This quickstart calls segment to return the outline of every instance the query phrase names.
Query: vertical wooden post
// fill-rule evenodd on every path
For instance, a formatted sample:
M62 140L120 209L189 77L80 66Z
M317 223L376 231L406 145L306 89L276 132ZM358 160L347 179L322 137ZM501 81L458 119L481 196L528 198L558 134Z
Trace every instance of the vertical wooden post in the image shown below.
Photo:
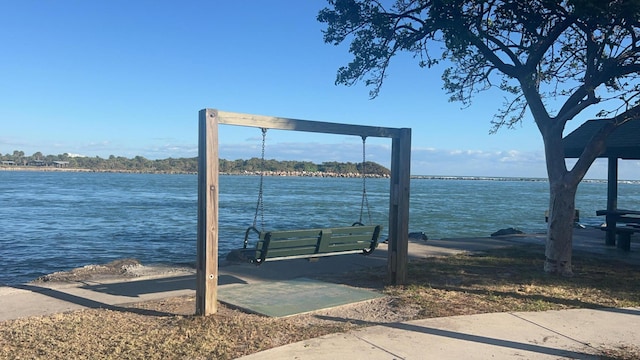
M210 109L204 109L199 111L198 164L198 220L197 224L196 301L196 315L209 315L217 312L218 255L218 180L219 170L218 147L218 130L217 111Z
M614 156L610 156L608 159L608 172L607 195L607 215L605 216L605 220L607 229L606 234L605 244L611 246L615 245L616 239L616 235L615 231L617 218L612 214L610 212L617 209L618 185L617 186L618 178L618 159Z
M411 129L403 128L398 138L393 138L392 143L390 192L389 225L388 266L388 275L390 283L395 285L406 283L408 258L409 207L410 181Z

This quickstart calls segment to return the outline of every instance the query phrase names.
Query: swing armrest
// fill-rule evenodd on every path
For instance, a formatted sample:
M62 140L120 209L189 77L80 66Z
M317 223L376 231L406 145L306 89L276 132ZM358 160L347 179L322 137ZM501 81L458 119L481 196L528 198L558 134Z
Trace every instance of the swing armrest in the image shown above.
M245 233L244 244L243 248L245 249L247 248L249 235L252 230L259 235L260 235L260 232L256 227L252 226L248 228Z

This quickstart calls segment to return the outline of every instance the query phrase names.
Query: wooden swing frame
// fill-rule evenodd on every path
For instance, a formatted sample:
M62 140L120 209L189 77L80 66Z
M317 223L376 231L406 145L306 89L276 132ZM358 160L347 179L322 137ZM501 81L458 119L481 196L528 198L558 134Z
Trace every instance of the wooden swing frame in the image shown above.
M208 315L217 313L218 258L218 215L219 173L218 128L219 124L273 129L370 137L392 138L389 214L389 234L387 267L389 281L393 284L406 284L408 256L408 240L410 176L411 128L391 128L323 122L219 111L214 109L199 110L198 199L196 285L196 315Z

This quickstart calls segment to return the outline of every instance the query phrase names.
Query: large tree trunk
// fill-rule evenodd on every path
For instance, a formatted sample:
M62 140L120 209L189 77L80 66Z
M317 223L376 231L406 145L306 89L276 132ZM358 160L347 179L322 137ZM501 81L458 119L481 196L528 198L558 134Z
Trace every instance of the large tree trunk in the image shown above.
M549 178L550 194L549 215L546 244L545 253L545 261L544 268L545 272L567 276L572 276L572 244L574 224L575 206L575 197L577 185L568 184L562 178L558 179Z
M572 276L572 252L575 211L575 196L579 182L576 178L575 174L567 171L562 142L562 134L564 125L545 117L542 121L536 121L543 137L545 148L545 153L550 190L549 211L549 216L546 241L544 271L548 273L568 276Z
M616 128L616 121L611 121L598 132L588 144L571 171L567 171L562 143L562 127L547 121L542 121L538 123L543 136L550 190L549 215L545 253L545 261L544 268L545 272L567 276L572 276L572 252L575 211L575 196L580 182L595 159L605 149L605 138Z

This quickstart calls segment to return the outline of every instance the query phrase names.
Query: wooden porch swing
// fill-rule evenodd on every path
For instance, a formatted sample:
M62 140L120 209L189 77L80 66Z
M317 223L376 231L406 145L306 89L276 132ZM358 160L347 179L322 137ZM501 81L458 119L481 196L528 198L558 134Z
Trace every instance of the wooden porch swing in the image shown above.
M382 229L382 225L366 225L362 222L365 206L369 217L369 224L372 224L371 215L366 190L366 136L362 136L363 144L362 156L361 177L363 181L361 206L359 219L350 226L327 228L303 229L268 231L264 231L264 213L263 190L265 167L265 149L267 129L262 127L262 143L261 164L258 197L253 224L246 229L243 248L232 250L226 258L233 261L247 261L256 265L260 265L265 262L289 259L314 258L359 253L365 255L371 254L375 250ZM254 245L250 246L249 242L250 236L254 233L258 235ZM258 215L261 215L261 230L257 229Z

